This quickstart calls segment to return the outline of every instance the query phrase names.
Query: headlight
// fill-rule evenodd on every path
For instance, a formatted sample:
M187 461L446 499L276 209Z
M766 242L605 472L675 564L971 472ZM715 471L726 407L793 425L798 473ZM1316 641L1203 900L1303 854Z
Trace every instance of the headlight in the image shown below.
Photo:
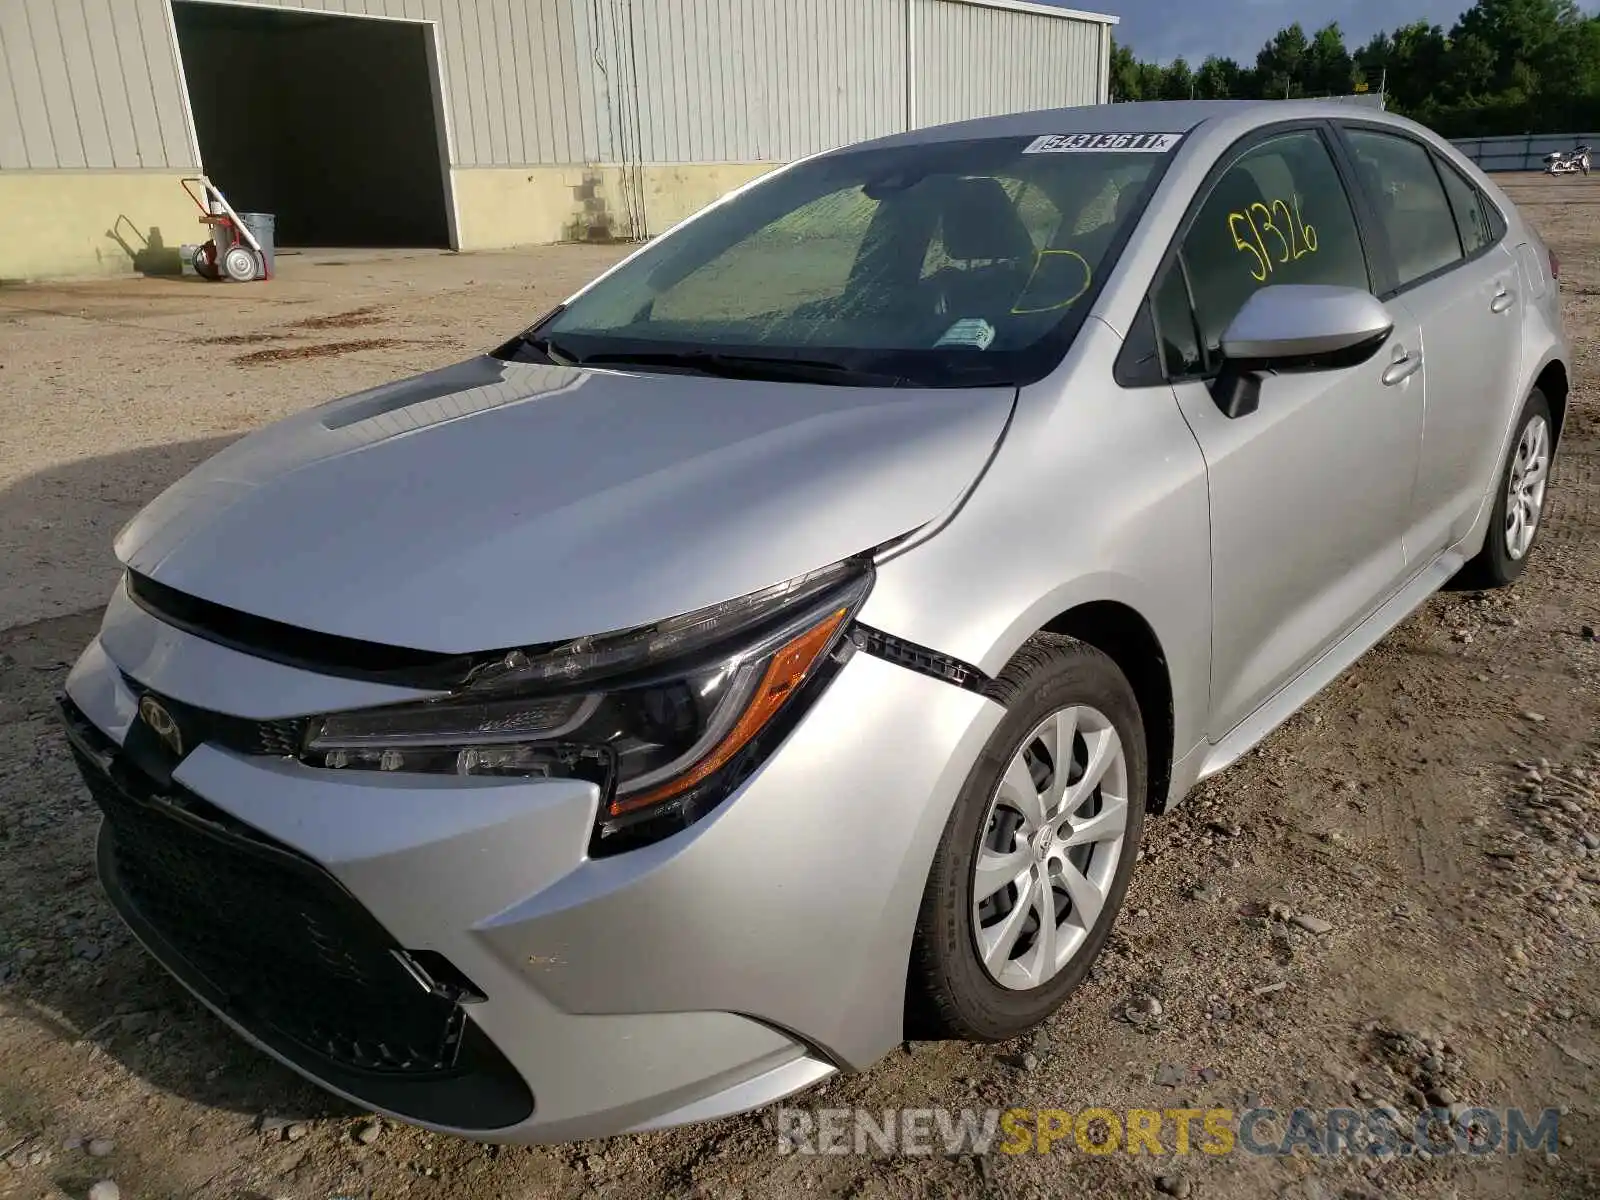
M610 850L654 840L694 822L727 796L796 719L805 694L814 694L848 643L844 631L872 585L870 565L844 563L741 598L648 626L545 648L515 650L474 670L460 690L440 700L324 715L309 724L301 760L316 767L514 777L565 777L591 780L603 790L596 849Z

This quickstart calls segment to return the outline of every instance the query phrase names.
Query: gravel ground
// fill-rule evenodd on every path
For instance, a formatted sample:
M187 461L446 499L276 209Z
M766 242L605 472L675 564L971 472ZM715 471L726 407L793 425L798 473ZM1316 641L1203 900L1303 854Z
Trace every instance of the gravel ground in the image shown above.
M120 523L166 482L243 430L323 398L447 361L497 340L609 262L612 252L566 248L500 255L286 259L280 281L253 289L162 280L0 291L0 551L10 568L0 587L0 1197L295 1198L673 1196L1174 1196L1363 1200L1382 1197L1600 1197L1600 595L1600 307L1600 183L1531 179L1511 185L1562 257L1564 302L1578 349L1578 380L1541 547L1525 580L1506 593L1440 595L1257 750L1152 827L1124 914L1094 975L1041 1034L1001 1048L921 1043L793 1101L805 1106L1106 1108L1395 1107L1406 1126L1425 1104L1561 1109L1558 1154L1419 1157L1094 1154L822 1157L779 1153L773 1111L673 1132L556 1148L492 1148L376 1121L325 1097L229 1035L138 950L104 902L88 867L96 818L52 722L50 703L115 577L106 545Z

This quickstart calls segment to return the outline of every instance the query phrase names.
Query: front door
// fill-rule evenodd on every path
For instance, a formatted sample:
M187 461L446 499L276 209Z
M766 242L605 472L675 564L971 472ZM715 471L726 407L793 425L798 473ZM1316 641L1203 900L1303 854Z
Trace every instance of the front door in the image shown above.
M1361 367L1265 378L1257 411L1233 420L1221 413L1203 377L1216 368L1222 332L1254 290L1273 284L1328 284L1371 289L1367 260L1347 192L1320 128L1275 133L1245 149L1216 181L1155 299L1170 358L1177 313L1193 312L1191 357L1195 376L1174 391L1207 461L1212 528L1214 610L1211 738L1219 739L1399 588L1408 571L1403 536L1415 481L1423 414L1418 329L1402 312L1389 343Z

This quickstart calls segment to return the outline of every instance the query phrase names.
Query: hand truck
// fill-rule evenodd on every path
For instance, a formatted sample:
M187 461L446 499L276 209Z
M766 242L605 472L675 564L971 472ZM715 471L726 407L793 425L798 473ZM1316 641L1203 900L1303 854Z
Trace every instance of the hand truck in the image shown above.
M205 279L216 280L224 276L240 282L271 278L271 273L259 241L238 216L221 191L205 175L181 179L183 188L200 210L199 220L211 229L211 239L196 248L191 261L197 273ZM199 184L201 191L198 195L191 184Z

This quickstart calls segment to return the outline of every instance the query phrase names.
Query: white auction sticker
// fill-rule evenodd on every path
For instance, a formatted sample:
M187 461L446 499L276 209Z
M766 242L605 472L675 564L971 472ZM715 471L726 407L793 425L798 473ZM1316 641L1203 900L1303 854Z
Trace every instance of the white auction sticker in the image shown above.
M1081 133L1044 135L1034 140L1023 152L1031 154L1045 153L1168 153L1181 141L1183 135L1176 133Z
M965 318L954 323L935 344L936 348L942 347L965 346L983 350L988 348L994 341L996 334L994 326L982 318Z

